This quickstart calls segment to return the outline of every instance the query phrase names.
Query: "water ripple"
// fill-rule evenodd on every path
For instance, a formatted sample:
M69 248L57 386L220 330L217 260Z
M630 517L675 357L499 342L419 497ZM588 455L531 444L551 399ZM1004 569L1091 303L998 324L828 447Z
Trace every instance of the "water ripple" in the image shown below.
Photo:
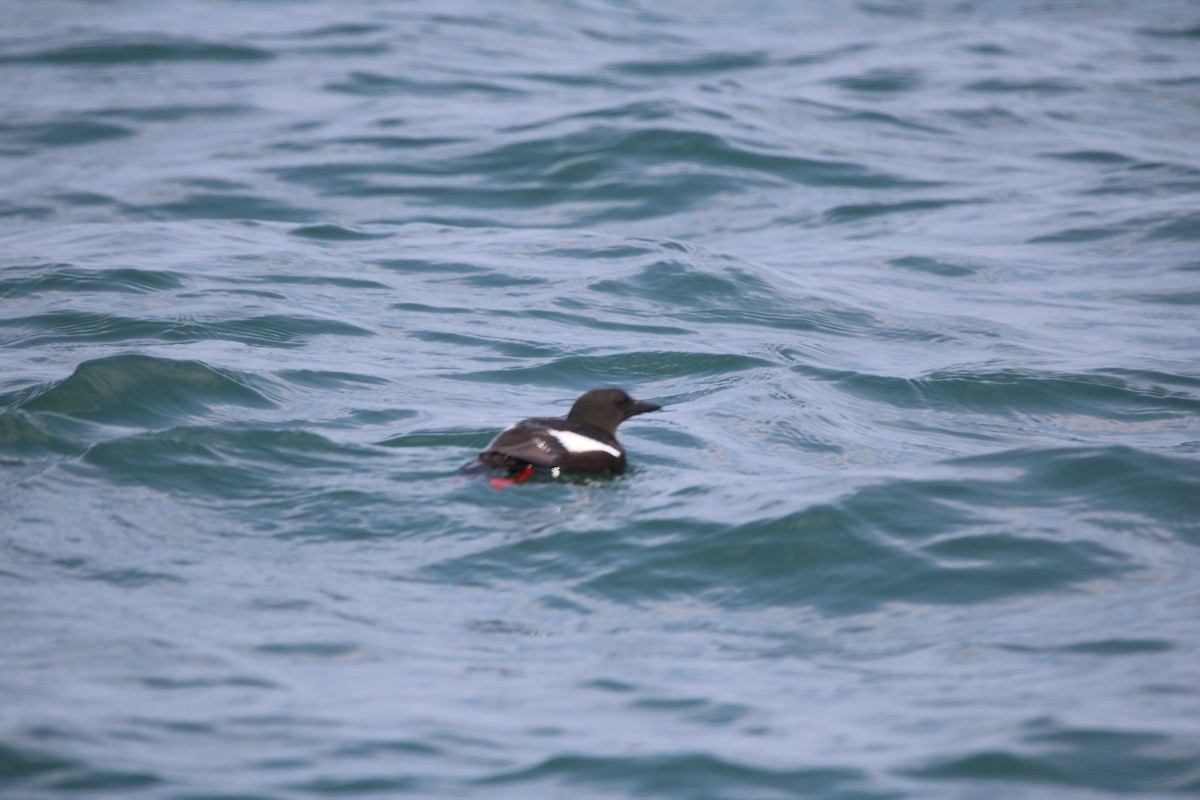
M1196 580L1200 557L1200 376L1196 364L1199 61L1195 7L1179 0L1057 2L657 4L587 0L506 4L180 2L0 3L0 161L0 686L0 790L24 797L269 798L305 796L760 798L1157 797L1198 792ZM620 427L631 466L624 476L539 476L501 491L458 470L505 425L524 416L565 413L583 389L617 383L666 407Z
M270 52L254 47L192 39L159 36L152 38L123 37L118 40L82 41L63 47L55 47L0 54L0 63L27 63L68 66L73 65L106 66L166 61L189 61L250 62L273 58Z
M215 406L270 407L273 403L266 392L254 386L255 381L246 376L208 366L200 362L174 361L137 355L122 355L85 362L78 367L70 377L45 389L35 392L19 405L27 411L52 412L112 424L152 424L211 413Z

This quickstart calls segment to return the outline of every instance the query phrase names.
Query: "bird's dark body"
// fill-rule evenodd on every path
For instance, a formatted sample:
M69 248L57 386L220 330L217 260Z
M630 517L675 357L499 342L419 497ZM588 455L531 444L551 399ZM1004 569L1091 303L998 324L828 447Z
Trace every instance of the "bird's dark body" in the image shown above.
M627 467L625 452L615 436L616 427L624 420L634 415L659 409L659 405L635 401L621 389L594 389L581 396L574 404L567 418L539 417L522 420L501 432L477 458L474 465L516 472L529 468L556 474L562 472L623 474Z
M568 426L564 419L543 417L523 420L500 433L479 457L480 461L492 467L519 469L528 463L538 469L559 469L570 472L608 472L619 475L625 472L627 464L624 452L615 437L594 426L584 424ZM608 447L619 455L598 448L581 452L570 452L554 433L574 433Z

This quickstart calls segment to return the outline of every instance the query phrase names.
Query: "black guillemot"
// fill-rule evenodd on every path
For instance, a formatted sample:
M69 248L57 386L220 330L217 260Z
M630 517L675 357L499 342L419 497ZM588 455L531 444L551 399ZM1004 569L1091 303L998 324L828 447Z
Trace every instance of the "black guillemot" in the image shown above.
M499 488L524 480L538 468L556 476L563 472L623 474L626 469L626 453L614 435L618 424L633 416L660 409L659 405L634 399L619 388L598 388L586 392L576 400L566 418L537 417L520 421L503 430L477 458L474 465L507 470L511 477L491 479L492 485Z

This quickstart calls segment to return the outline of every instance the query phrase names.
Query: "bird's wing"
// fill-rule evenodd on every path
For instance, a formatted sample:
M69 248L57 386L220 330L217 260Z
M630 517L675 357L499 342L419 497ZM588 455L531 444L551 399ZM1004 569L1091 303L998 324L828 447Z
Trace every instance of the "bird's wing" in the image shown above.
M501 433L488 447L488 452L496 452L539 467L549 468L560 464L562 458L567 452L562 443L553 436L545 433L526 430L515 427Z

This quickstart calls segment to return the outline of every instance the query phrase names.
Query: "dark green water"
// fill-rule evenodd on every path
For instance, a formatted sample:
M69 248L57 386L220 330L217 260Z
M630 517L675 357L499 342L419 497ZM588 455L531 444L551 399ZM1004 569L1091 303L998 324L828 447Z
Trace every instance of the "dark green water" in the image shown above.
M277 799L322 797L727 799L1172 798L1200 793L1200 6L1190 2L751 3L182 1L0 2L0 795L15 798ZM579 392L614 384L667 407L621 427L632 469L620 479L538 479L500 492L455 472L500 429L521 416L564 413Z

